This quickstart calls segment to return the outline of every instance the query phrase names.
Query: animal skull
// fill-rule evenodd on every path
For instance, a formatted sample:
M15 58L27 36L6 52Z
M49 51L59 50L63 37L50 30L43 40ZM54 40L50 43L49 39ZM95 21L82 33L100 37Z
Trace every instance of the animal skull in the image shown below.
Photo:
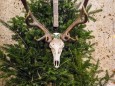
M54 37L52 41L50 42L49 46L51 49L53 56L53 61L55 68L58 68L60 64L60 56L62 52L63 46L64 48L64 43L60 38L60 33L54 33L53 36L54 34L53 38Z
M80 9L79 7L80 11L79 16L74 20L76 21L72 21L74 22L68 26L70 27L67 27L67 28L64 32L60 34L61 33L56 33L52 34L54 35L52 38L52 35L48 29L41 23L38 21L37 20L37 19L32 13L28 6L26 1L28 0L21 0L22 4L23 4L25 9L27 13L26 19L25 20L27 25L31 27L37 27L37 28L42 30L44 32L44 36L43 36L40 38L36 40L39 41L45 39L46 41L46 42L50 43L49 46L50 46L54 59L53 57L54 62L54 66L57 68L59 67L60 61L60 57L62 50L64 46L64 45L63 41L74 40L72 41L76 40L72 38L69 33L70 33L71 30L75 28L73 27L80 25L78 24L83 24L87 22L88 20L88 15L86 10L86 6L87 6L89 0L82 0L83 2L81 4ZM57 25L58 19L58 13L55 13L58 11L58 7L55 6L58 6L58 2L56 2L58 0L52 0L55 1L56 3L57 4L53 6L56 8L53 8L57 10L54 11L54 17L55 15L54 19L55 23L54 21L54 26L52 27L58 27L58 23ZM30 22L30 19L32 19L32 22Z

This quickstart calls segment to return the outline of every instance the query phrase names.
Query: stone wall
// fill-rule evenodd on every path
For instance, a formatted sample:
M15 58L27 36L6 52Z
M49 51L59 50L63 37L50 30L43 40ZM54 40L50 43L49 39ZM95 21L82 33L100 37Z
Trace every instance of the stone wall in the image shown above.
M10 18L15 17L17 15L22 15L21 11L23 6L22 5L20 1L18 0L0 0L0 19L5 21L5 22L10 20ZM15 42L11 40L11 37L12 33L9 29L4 26L0 24L0 46L4 44L14 43Z
M91 40L91 41L96 43L95 48L95 53L94 51L93 56L96 60L99 59L100 59L100 68L102 68L104 70L109 70L110 73L112 73L112 71L115 71L115 1L113 0L89 0L92 2L89 2L93 5L92 10L95 9L103 9L103 11L97 14L93 15L97 20L96 22L91 22L93 21L88 22L87 25L86 29L94 31L93 32L93 36L94 34L95 38ZM18 0L0 0L0 19L7 21L11 18L17 15L24 15L21 12L23 7L20 1ZM9 29L4 26L0 24L0 46L2 46L4 44L10 44L15 42L11 40L11 35L14 33L9 30ZM115 86L115 84L112 82L111 82L107 85L110 86Z

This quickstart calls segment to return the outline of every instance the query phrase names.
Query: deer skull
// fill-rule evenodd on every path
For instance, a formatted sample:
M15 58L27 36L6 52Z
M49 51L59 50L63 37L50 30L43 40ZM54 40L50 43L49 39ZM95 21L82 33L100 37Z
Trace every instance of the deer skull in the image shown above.
M54 33L53 36L54 34L53 38L54 37L52 41L50 42L49 46L51 49L53 56L53 61L55 68L58 68L60 64L60 56L62 52L63 46L64 48L64 43L60 38L60 33Z
M81 11L80 9L80 13L77 18L78 19L74 19L76 20L72 22L74 23L70 24L70 25L64 32L60 34L61 33L54 33L52 38L52 35L48 29L42 24L37 20L37 19L32 13L27 4L26 0L21 0L22 4L23 4L25 9L27 13L26 19L25 20L27 25L31 27L37 27L37 28L42 30L44 32L44 36L36 40L39 41L45 39L46 41L46 42L50 43L49 46L51 49L53 56L54 65L57 69L59 67L60 61L60 57L62 50L64 46L64 42L62 41L74 40L76 40L72 38L69 33L70 33L71 30L75 28L73 27L80 25L78 24L83 24L87 22L88 20L88 15L86 11L86 7L88 3L89 0L83 0L83 2L80 7ZM54 20L56 25L55 25L57 28L58 24L56 23L58 20L58 13L56 13L58 11L57 9L55 13L55 11L54 10L55 16ZM55 2L56 6L55 4L54 7L57 6L58 6L58 2ZM30 22L30 17L32 20L32 22ZM59 7L54 8L56 9ZM56 1L58 0L54 0Z

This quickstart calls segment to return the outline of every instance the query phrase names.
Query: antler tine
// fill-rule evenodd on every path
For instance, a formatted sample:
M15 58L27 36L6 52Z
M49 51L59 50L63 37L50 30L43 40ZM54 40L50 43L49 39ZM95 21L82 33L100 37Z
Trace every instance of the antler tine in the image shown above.
M42 30L45 34L44 36L37 40L39 40L39 41L44 39L45 37L46 39L46 41L49 42L53 39L52 38L51 33L46 29L48 28L44 28L46 27L39 22L37 20L30 10L29 9L28 5L27 4L26 0L21 0L22 4L23 4L26 11L28 13L26 17L26 23L27 25L32 27L36 27ZM32 20L32 23L29 22L29 18L33 19Z
M83 4L82 9L81 9L79 17L66 29L66 32L65 30L63 34L62 32L61 39L64 41L68 41L69 39L73 40L75 39L71 38L69 32L76 26L80 24L83 24L87 22L88 20L87 16L88 17L86 10L85 10L89 0L85 0Z

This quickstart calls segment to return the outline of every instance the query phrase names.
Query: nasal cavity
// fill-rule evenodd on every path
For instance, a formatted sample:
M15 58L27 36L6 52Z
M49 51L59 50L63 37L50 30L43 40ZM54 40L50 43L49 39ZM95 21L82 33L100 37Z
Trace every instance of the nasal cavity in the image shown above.
M59 66L59 61L55 61L54 64L57 69Z

